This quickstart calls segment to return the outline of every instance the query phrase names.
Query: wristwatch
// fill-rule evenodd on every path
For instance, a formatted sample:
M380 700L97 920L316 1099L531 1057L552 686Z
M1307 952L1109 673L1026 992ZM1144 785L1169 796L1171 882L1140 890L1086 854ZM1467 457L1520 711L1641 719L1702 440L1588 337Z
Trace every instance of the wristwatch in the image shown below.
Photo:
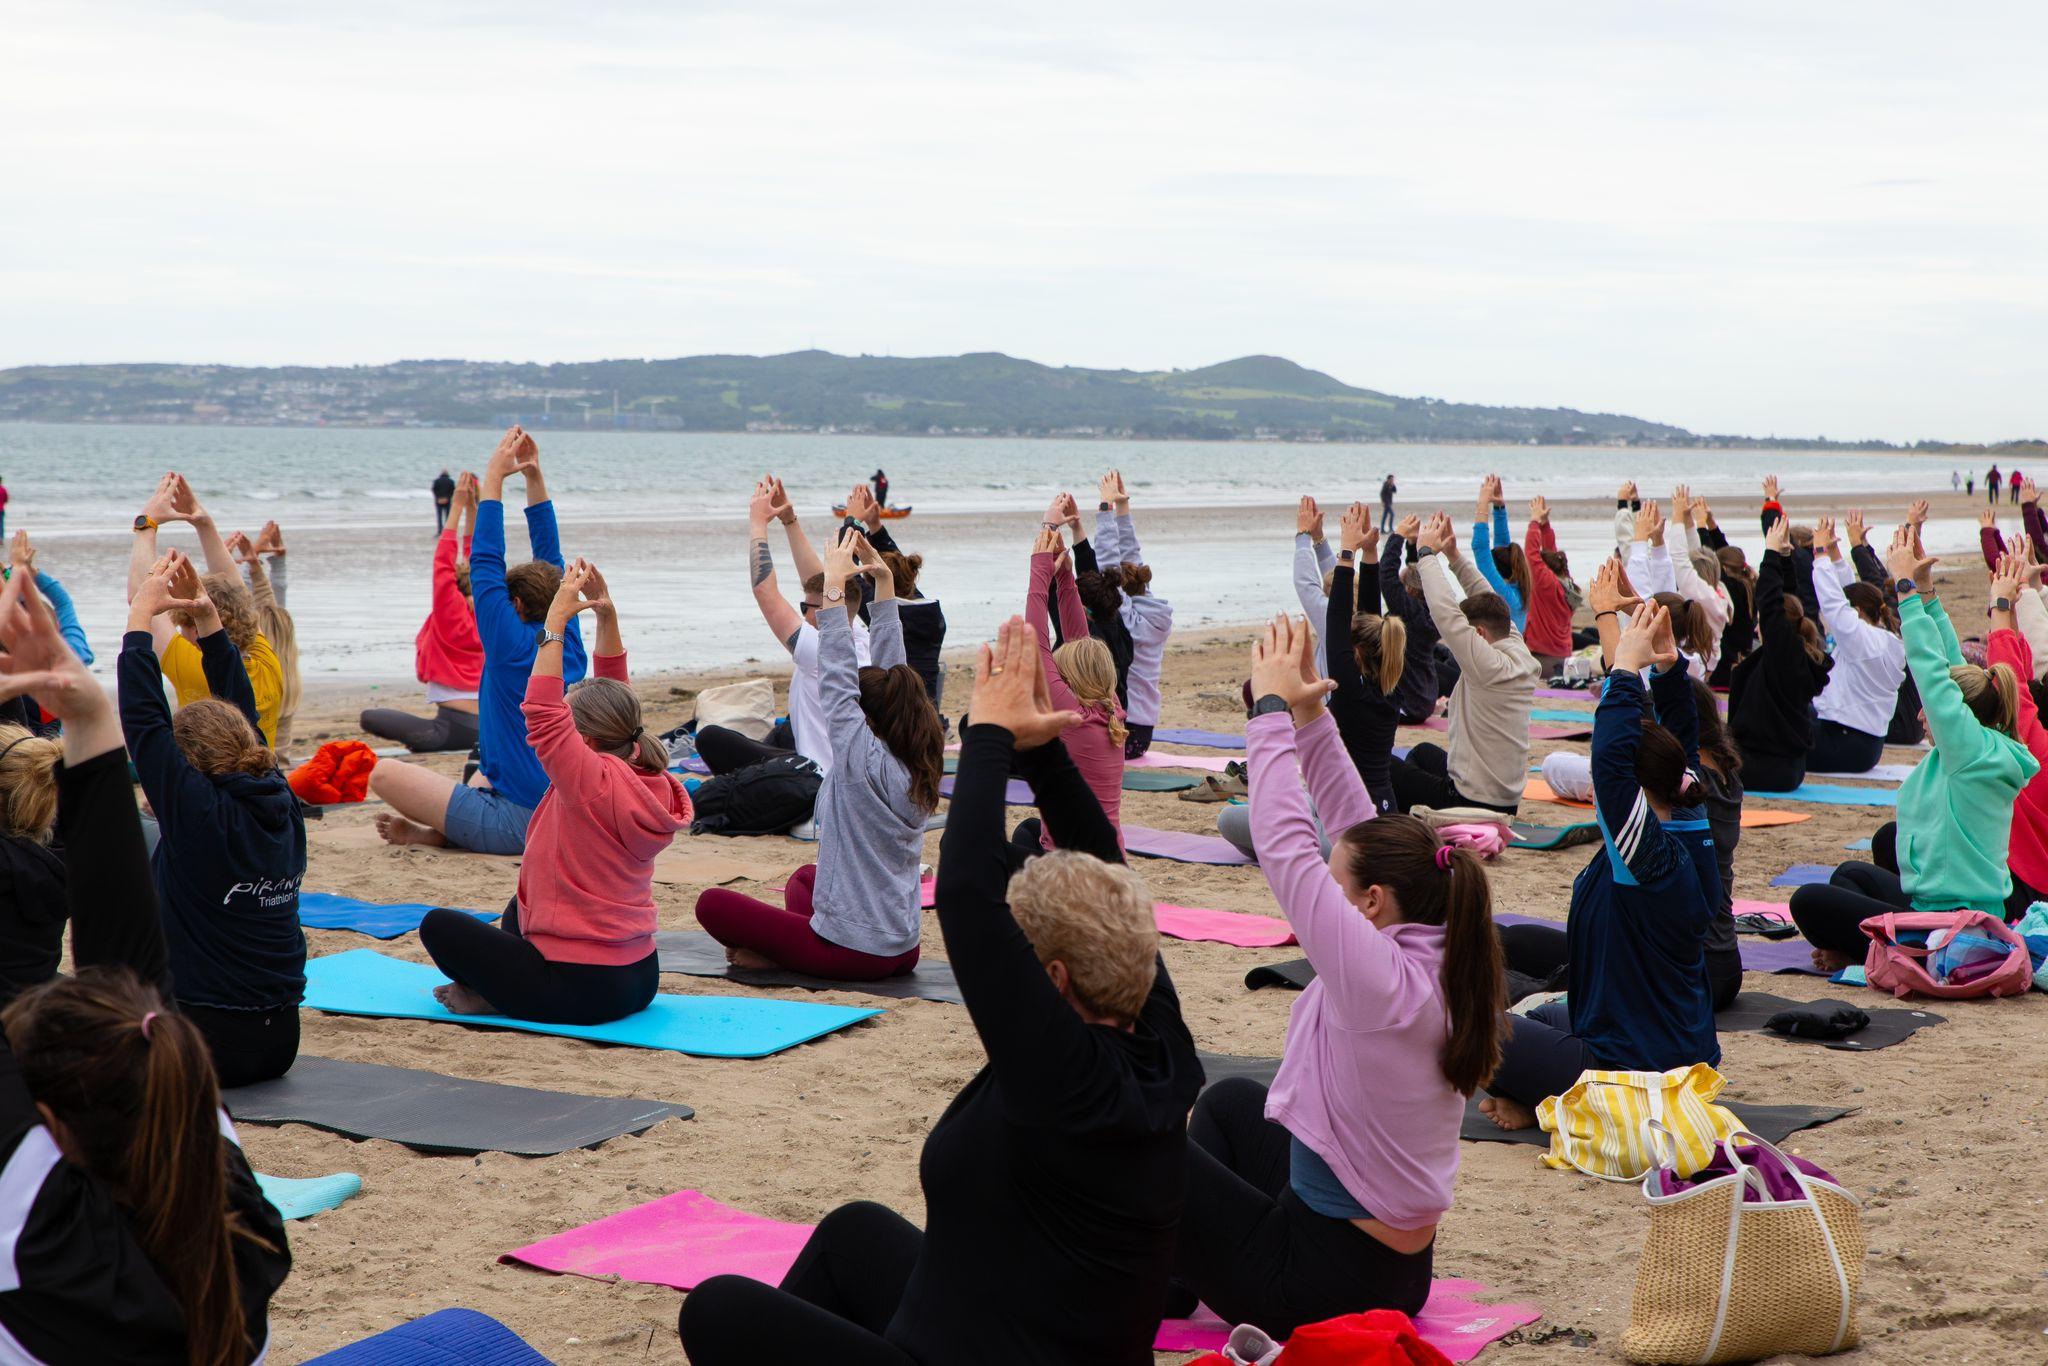
M159 528L159 523L145 514L138 514L133 521L133 531L140 532Z
M1902 598L1912 595L1918 591L1915 581L1910 578L1903 578L1896 581L1894 588L1895 594Z
M845 600L845 592L843 587L829 587L824 590L823 596L827 602L840 603Z
M537 648L552 643L566 643L566 634L549 630L544 626L539 634Z
M1993 609L1997 611L2006 612L2010 612L2013 606L2012 600L2004 597L1998 597L1993 604Z
M1255 717L1276 712L1283 712L1291 709L1286 700L1276 694L1267 694L1258 699L1254 704L1251 715Z

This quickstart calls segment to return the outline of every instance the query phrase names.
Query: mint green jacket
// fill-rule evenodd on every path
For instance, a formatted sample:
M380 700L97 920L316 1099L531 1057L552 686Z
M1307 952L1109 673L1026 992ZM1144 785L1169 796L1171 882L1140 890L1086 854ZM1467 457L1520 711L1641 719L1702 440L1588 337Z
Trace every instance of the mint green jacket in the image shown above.
M2001 916L2011 888L2008 854L2010 828L2017 796L2040 767L2019 740L1981 724L1948 671L1964 662L1956 633L1942 605L1915 594L1901 602L1900 613L1908 667L1920 694L1933 749L1900 787L1897 804L1898 856L1903 888L1915 910L1936 911L1970 908Z

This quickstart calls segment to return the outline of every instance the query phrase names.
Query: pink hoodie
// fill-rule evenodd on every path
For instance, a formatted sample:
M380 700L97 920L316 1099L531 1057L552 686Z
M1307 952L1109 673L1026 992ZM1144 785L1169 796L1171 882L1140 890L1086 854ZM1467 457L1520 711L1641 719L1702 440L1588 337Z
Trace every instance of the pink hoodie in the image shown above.
M670 773L650 774L615 756L594 752L576 730L561 676L531 675L522 708L530 742L552 784L531 817L518 883L520 933L552 961L612 966L633 964L653 952L656 912L651 892L653 861L692 820L692 805L682 784ZM626 656L592 656L595 676L627 681Z

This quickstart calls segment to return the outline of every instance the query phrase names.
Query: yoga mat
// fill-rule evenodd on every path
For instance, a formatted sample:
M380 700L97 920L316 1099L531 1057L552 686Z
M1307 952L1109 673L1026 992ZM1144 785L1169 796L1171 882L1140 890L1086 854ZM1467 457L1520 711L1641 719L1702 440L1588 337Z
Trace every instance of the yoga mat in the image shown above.
M1834 865L1796 864L1771 879L1770 886L1797 887L1811 885L1825 885L1834 872Z
M302 927L351 931L383 940L389 940L417 930L426 913L435 907L416 903L374 903L336 894L301 891L299 898L299 916ZM501 913L453 908L487 922L497 920Z
M1873 844L1871 836L1862 838L1845 843L1843 848L1848 851L1860 851L1867 852L1872 850Z
M687 1105L626 1098L604 1098L453 1078L426 1071L301 1055L285 1077L222 1091L223 1105L238 1122L277 1125L296 1122L358 1139L385 1139L424 1151L469 1154L496 1150L522 1156L546 1156L599 1144L625 1134L641 1132L666 1119L690 1119L695 1112Z
M1554 741L1587 739L1591 736L1590 713L1581 714L1584 724L1573 726L1548 726L1531 723L1528 737L1533 741ZM1420 728L1441 732L1448 732L1450 726L1445 718L1431 717L1422 722L1413 724Z
M1762 828L1800 823L1810 820L1811 815L1766 809L1753 809L1745 805L1740 822L1740 828ZM1524 800L1548 802L1582 810L1593 810L1593 803L1564 797L1556 793L1545 780L1538 776L1532 776L1526 781L1523 796Z
M1156 903L1154 909L1158 929L1162 934L1179 939L1213 942L1239 947L1274 947L1294 944L1297 938L1285 920L1268 916Z
M1907 779L1918 766L1913 763L1881 763L1866 771L1858 773L1843 773L1811 771L1806 775L1810 779L1848 779L1896 785Z
M1233 763L1244 762L1219 755L1188 755L1164 753L1154 750L1133 759L1125 759L1126 769L1187 769L1218 773L1223 773Z
M1716 1028L1719 1033L1754 1032L1787 1042L1818 1045L1841 1051L1874 1051L1902 1042L1920 1029L1946 1022L1946 1017L1932 1012L1902 1008L1863 1008L1871 1023L1843 1039L1829 1040L1774 1033L1766 1028L1768 1020L1782 1010L1805 1008L1827 1010L1851 1005L1833 997L1805 1003L1758 992L1741 992L1729 1006L1716 1014Z
M1315 976L1315 971L1305 957L1253 968L1245 975L1245 987L1255 990L1272 986L1301 991Z
M1149 771L1142 769L1133 770L1128 759L1121 785L1124 791L1143 792L1168 792L1185 790L1197 786L1200 780L1183 774L1171 774Z
M1019 779L1009 779L1005 784L1004 797L1006 805L1023 806L1035 806L1035 797L1027 782ZM949 799L954 795L955 778L951 776L942 777L939 790L941 796Z
M263 1195L285 1220L300 1220L333 1209L360 1192L363 1178L353 1173L339 1173L317 1178L287 1178L255 1173L256 1180Z
M919 999L956 1004L965 1003L951 968L944 960L922 957L911 973L870 981L847 981L819 978L786 969L740 969L727 962L725 946L702 931L662 931L655 936L660 971L709 978L719 978L754 987L844 991L894 999Z
M1596 822L1576 822L1559 827L1519 822L1511 824L1510 848L1546 851L1599 842L1600 833Z
M1854 787L1813 783L1808 782L1788 792L1771 792L1756 790L1752 795L1772 800L1789 800L1828 805L1886 807L1897 805L1897 789L1890 787Z
M551 1362L496 1320L467 1308L446 1308L307 1361L306 1366L552 1366Z
M1222 749L1241 750L1247 746L1243 733L1229 734L1191 728L1156 728L1153 735L1154 742Z
M1580 710L1536 708L1530 711L1530 721L1576 727L1590 732L1594 719L1594 710Z
M1745 1127L1773 1143L1782 1143L1792 1132L1829 1123L1848 1114L1851 1110L1791 1105L1762 1105L1724 1099L1720 1101L1743 1120ZM1460 1136L1464 1141L1516 1143L1542 1148L1548 1147L1550 1136L1538 1127L1512 1131L1502 1130L1478 1109L1480 1094L1468 1099ZM1249 1077L1270 1086L1277 1071L1279 1059L1215 1054L1202 1052L1197 1055L1203 1064L1208 1086L1235 1076Z
M1126 825L1123 830L1126 853L1195 864L1224 865L1249 865L1255 861L1223 838Z
M687 1291L716 1274L739 1274L771 1285L779 1284L812 1232L812 1226L785 1223L731 1207L697 1191L687 1189L562 1232L499 1256L498 1261L554 1273L629 1280Z
M745 997L658 994L647 1010L608 1024L594 1026L545 1024L498 1015L464 1016L447 1011L430 993L448 980L432 966L395 960L367 948L309 960L304 1006L331 1013L423 1020L507 1029L715 1057L763 1057L812 1040L883 1012L835 1005Z
M1473 1361L1488 1345L1543 1316L1537 1305L1519 1303L1491 1304L1471 1299L1472 1295L1494 1293L1488 1286L1464 1279L1436 1278L1424 1307L1412 1318L1419 1335L1455 1364ZM1156 1352L1221 1351L1232 1328L1210 1315L1201 1318L1163 1321L1153 1347Z

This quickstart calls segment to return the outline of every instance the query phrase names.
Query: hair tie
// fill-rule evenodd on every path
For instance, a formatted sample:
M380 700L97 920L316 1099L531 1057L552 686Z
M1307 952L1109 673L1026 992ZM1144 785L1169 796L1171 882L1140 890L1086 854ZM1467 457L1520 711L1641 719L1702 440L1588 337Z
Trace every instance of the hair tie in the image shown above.
M636 742L645 736L645 728L643 724L635 727L629 739Z
M5 758L15 747L32 739L39 738L33 732L18 738L0 750L0 763L4 763Z
M1434 855L1434 860L1437 868L1441 871L1448 872L1450 868L1454 847L1449 842L1438 846Z
M145 1014L140 1023L140 1031L146 1042L151 1039L151 1022L158 1017L159 1012L152 1010Z

